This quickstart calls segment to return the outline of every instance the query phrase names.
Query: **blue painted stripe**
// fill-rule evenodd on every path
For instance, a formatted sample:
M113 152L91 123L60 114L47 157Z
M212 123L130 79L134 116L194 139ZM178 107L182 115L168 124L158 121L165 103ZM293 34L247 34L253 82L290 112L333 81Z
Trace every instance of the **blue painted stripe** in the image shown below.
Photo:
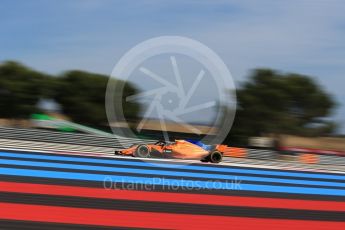
M259 175L278 176L286 176L307 178L324 179L345 180L345 176L341 175L335 175L323 173L309 173L295 172L291 172L272 170L266 170L244 169L231 167L203 166L188 165L174 164L169 164L149 162L126 161L114 159L107 159L87 158L63 156L40 155L32 154L19 154L8 152L0 152L0 156L21 158L30 159L42 159L51 160L76 162L93 163L114 164L126 166L133 166L156 167L171 168L191 170L199 170L216 172L237 173L255 174Z
M63 179L77 180L96 181L102 182L107 181L110 185L110 181L116 184L116 188L120 188L125 183L141 184L146 186L161 185L167 188L182 187L186 189L194 188L203 189L245 190L246 191L274 192L279 193L309 194L340 196L345 196L345 190L335 189L313 188L304 187L284 186L263 185L245 184L239 184L237 187L236 184L216 181L201 181L195 180L173 179L168 179L155 177L151 178L146 178L130 176L111 176L104 174L75 173L67 172L60 172L41 170L22 169L0 168L0 174L4 175L23 176Z
M169 171L159 170L128 168L111 167L87 165L69 164L58 163L42 162L31 161L11 160L0 159L0 164L17 165L23 166L44 167L49 167L63 169L75 169L97 171L109 172L122 173L128 173L145 174L163 176L189 177L200 178L216 179L227 180L240 180L251 181L264 182L281 183L298 184L305 185L328 186L340 187L345 188L345 183L333 182L318 181L314 181L294 179L286 179L263 177L239 176L234 176L218 174L197 173L191 172Z

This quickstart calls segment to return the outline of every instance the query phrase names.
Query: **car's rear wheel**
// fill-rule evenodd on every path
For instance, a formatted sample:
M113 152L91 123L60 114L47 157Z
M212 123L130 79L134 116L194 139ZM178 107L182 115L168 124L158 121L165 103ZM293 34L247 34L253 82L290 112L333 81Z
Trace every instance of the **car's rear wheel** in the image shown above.
M148 146L143 144L144 145L140 145L136 148L135 152L135 156L138 157L146 158L150 156L150 150Z
M218 163L222 161L223 156L221 152L217 151L215 151L211 152L211 153L208 158L209 158L209 161L213 163Z

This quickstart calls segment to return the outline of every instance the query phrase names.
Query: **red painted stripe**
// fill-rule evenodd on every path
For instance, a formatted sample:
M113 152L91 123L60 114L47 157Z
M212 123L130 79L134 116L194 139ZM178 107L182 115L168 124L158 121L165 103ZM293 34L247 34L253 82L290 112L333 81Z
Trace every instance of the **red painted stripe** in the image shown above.
M28 193L38 194L57 195L67 196L88 197L97 198L118 199L135 200L165 202L186 203L195 204L218 205L235 206L258 207L276 208L297 209L332 211L345 211L345 202L329 201L304 200L273 198L265 198L247 197L233 196L211 195L199 194L177 193L151 192L147 191L123 190L112 189L94 188L68 186L35 184L10 182L0 182L0 191L5 192Z
M248 229L289 229L300 230L311 229L315 230L324 229L344 229L345 225L343 222L315 221L296 220L274 219L257 218L235 217L196 215L173 214L165 213L143 212L124 211L78 208L72 208L37 205L31 205L4 203L0 203L0 218L8 220L20 220L63 223L93 225L114 226L152 228L187 229L237 229L241 230Z

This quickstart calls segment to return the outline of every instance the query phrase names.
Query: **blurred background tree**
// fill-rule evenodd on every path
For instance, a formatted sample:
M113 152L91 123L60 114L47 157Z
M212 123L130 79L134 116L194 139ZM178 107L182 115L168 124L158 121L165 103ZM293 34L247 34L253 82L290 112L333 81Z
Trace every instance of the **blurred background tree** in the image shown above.
M43 112L38 106L40 101L45 99L52 100L58 103L61 107L62 112L75 122L99 128L108 126L108 122L105 111L105 93L108 80L108 76L104 75L80 71L69 71L60 76L51 76L31 69L17 62L9 61L0 64L0 118L21 118L28 119L31 114ZM138 114L140 110L139 103L126 103L124 109L124 114L126 118L135 118ZM139 91L131 84L120 81L119 84L124 84L124 91L123 98L129 95L135 94Z
M0 64L0 116L3 118L28 118L30 114L38 112L40 111L36 105L41 98L52 96L52 92L50 87L51 83L51 77L45 74L35 71L16 62L10 61Z
M336 105L332 97L310 77L297 74L282 74L276 71L268 69L256 69L251 75L237 90L238 108L233 127L225 142L234 144L247 143L248 137L269 134L289 134L307 136L321 136L333 134L337 126L329 117ZM69 71L57 77L51 76L31 69L17 62L9 61L0 64L0 118L27 118L34 113L41 112L38 105L41 99L49 99L58 103L61 107L62 112L76 122L98 128L108 126L105 108L105 95L108 77L104 75L80 71ZM140 104L125 102L123 105L125 118L135 120L140 113ZM137 94L138 90L134 85L117 80L119 85L124 84L124 93L116 98L123 102L127 96Z
M80 71L70 71L57 78L57 83L59 90L57 90L54 98L62 107L63 113L68 116L74 121L83 124L95 127L106 126L108 125L105 108L105 94L108 80L108 76L104 75ZM126 103L123 109L126 118L134 118L138 115L140 108L138 103ZM125 98L127 94L136 94L138 91L132 84L120 81L119 84L125 84L124 94L121 96Z
M95 74L81 71L70 71L57 78L57 84L59 89L54 98L62 107L62 112L73 120L73 121L87 125L100 125L106 122L105 106L104 105L105 92L107 83L107 77L99 74Z
M308 136L315 136L332 134L335 130L336 125L327 118L335 107L336 104L331 96L311 78L307 76L296 74L281 74L273 70L267 69L258 69L253 72L248 81L243 84L237 91L238 104L238 108L233 128L227 140L233 139L242 142L251 136L257 136L265 134L288 134Z

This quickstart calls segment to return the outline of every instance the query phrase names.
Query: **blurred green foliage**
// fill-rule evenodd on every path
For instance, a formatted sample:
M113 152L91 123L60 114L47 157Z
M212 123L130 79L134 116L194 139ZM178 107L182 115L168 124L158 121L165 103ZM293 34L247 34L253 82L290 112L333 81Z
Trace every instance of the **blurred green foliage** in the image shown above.
M5 62L0 65L0 117L5 118L28 118L33 113L41 112L37 105L40 99L54 99L57 103L61 105L62 112L76 122L96 127L107 126L108 123L105 110L105 93L108 80L108 76L81 71L72 71L66 72L59 76L52 76L35 71L16 62ZM138 115L140 108L139 103L126 103L124 110L124 114L126 118L134 118ZM128 94L135 94L138 90L131 84L120 81L119 84L124 84L126 93L122 96L124 97Z
M238 108L233 128L227 139L227 143L237 143L246 142L248 137L266 134L291 134L308 136L325 135L333 133L336 127L335 123L327 119L336 105L332 97L310 77L297 74L284 74L268 69L259 69L254 71L248 80L237 89ZM51 76L31 69L16 62L9 61L0 64L0 118L28 118L33 113L41 112L37 105L40 99L53 99L62 107L62 112L76 122L96 127L108 125L105 109L105 95L108 76L81 71L70 71L58 76ZM139 103L124 103L124 116L129 119L135 119L139 115L140 107ZM124 101L127 96L139 93L135 86L120 81L118 85L122 83L125 90L120 100Z
M14 62L6 62L0 65L0 113L1 117L6 118L27 118L31 114L39 111L36 105L39 99L47 96L51 94L50 87L50 76L30 69L18 63Z
M75 121L87 125L97 126L101 124L106 125L108 124L105 108L105 94L108 80L108 76L80 71L70 71L57 78L58 83L55 85L58 85L54 99L61 105L64 113ZM138 115L140 108L139 103L123 103L124 118L129 119L133 119ZM129 95L135 94L139 91L131 84L116 80L118 85L124 85L124 93L119 96L125 99Z
M311 78L307 76L296 74L284 74L268 69L258 69L253 71L247 82L240 86L237 92L238 104L238 108L233 128L227 140L239 141L246 141L249 136L258 136L268 134L290 134L308 136L328 135L335 131L336 124L326 118L331 114L336 105L332 97L319 85Z

